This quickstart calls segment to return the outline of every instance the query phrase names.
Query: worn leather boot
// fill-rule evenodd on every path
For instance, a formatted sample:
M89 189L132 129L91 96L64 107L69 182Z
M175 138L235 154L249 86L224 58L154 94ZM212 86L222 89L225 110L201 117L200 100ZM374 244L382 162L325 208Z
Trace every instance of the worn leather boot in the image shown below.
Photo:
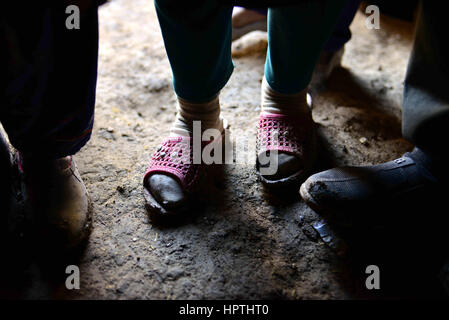
M75 163L71 156L53 160L32 159L28 158L20 159L20 167L23 177L24 194L36 219L44 240L48 240L60 247L68 249L76 247L82 243L89 235L91 226L91 205L87 191L78 171Z

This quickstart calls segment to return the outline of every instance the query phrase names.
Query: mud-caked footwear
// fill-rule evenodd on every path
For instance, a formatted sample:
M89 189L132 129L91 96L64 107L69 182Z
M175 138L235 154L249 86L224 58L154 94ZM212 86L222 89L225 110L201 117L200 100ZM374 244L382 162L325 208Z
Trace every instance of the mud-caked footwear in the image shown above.
M316 136L314 123L310 115L290 115L262 113L259 119L259 124L257 134L257 143L256 150L257 154L256 167L256 171L262 183L269 187L283 187L291 184L300 183L304 180L313 166L316 155Z
M352 211L356 209L363 209L387 207L399 198L406 201L408 197L422 197L423 192L436 185L438 181L434 174L428 157L416 147L412 152L405 154L401 157L392 161L377 165L360 167L344 167L331 169L312 175L300 186L300 194L307 204L317 212L326 213L334 213L340 211Z
M67 156L56 160L49 160L22 158L19 159L19 164L23 179L24 194L29 207L35 217L36 222L39 229L39 233L43 236L45 241L50 241L59 247L68 249L77 247L86 240L90 232L92 210L90 200L85 186L77 169L75 162L71 156Z

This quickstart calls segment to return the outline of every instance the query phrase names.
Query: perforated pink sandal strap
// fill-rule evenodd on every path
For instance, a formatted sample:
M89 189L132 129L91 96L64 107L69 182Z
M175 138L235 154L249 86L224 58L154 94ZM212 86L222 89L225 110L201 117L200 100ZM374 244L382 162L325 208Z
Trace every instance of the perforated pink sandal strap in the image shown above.
M310 121L306 116L290 116L278 114L260 114L257 139L257 153L258 155L264 152L274 150L280 151L297 156L301 158L304 154L304 144L305 140L309 136L308 131L312 129Z
M168 138L160 145L152 156L145 174L144 177L145 182L150 175L158 172L161 173L167 173L178 179L183 188L188 190L197 179L198 171L198 165L193 164L192 138L186 137L177 137L173 138Z

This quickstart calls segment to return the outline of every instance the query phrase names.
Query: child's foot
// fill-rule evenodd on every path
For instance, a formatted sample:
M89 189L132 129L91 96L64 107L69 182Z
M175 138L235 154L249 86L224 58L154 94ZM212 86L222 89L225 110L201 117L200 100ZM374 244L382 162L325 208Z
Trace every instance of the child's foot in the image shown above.
M300 183L303 181L313 165L315 156L315 132L312 117L275 114L265 114L261 113L259 120L257 143L257 154L256 169L260 179L264 184L270 187L280 187L296 183Z
M184 137L183 136L166 138L153 155L151 159L147 170L144 177L144 194L146 201L147 208L151 213L159 215L174 215L181 212L190 195L193 194L198 186L200 175L204 168L198 164L193 164L193 149L192 144L194 140L190 137Z
M184 136L166 138L153 155L144 177L144 194L147 208L152 215L158 217L163 217L179 215L188 210L192 200L201 187L201 184L208 171L209 167L200 158L200 163L194 163L193 154L193 138ZM223 140L221 136L218 140L203 142L201 150L210 143L217 144L219 148Z
M179 98L179 106L176 120L172 128L170 136L164 140L152 157L144 177L144 193L147 208L151 214L158 216L167 216L179 214L186 210L195 193L199 190L200 181L209 167L200 159L194 163L193 151L194 149L192 136L194 121L201 124L200 131L215 128L220 136L224 133L223 122L219 117L219 106L218 95L210 101L205 103L191 103ZM202 142L200 150L210 143L221 143L221 139L216 141Z
M315 157L315 134L314 123L311 116L310 107L310 102L307 98L307 89L295 94L281 94L272 89L264 78L262 86L262 112L260 116L257 137L257 154L256 169L260 179L265 185L273 187L280 187L292 183L300 183L312 167Z

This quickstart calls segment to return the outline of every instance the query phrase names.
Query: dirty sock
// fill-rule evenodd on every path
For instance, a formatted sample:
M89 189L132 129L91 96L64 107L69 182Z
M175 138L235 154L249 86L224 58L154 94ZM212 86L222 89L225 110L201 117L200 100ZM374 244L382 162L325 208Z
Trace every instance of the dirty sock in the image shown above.
M297 93L291 94L286 94L280 93L272 89L264 77L263 78L261 93L261 106L262 112L266 113L277 114L290 114L294 115L301 114L309 114L309 107L307 101L307 88Z
M170 136L191 136L193 129L193 121L201 121L201 131L211 128L215 128L221 131L223 130L223 123L220 117L220 112L219 95L217 94L214 98L207 102L201 103L196 103L190 102L178 97L178 105L176 119L170 131Z

